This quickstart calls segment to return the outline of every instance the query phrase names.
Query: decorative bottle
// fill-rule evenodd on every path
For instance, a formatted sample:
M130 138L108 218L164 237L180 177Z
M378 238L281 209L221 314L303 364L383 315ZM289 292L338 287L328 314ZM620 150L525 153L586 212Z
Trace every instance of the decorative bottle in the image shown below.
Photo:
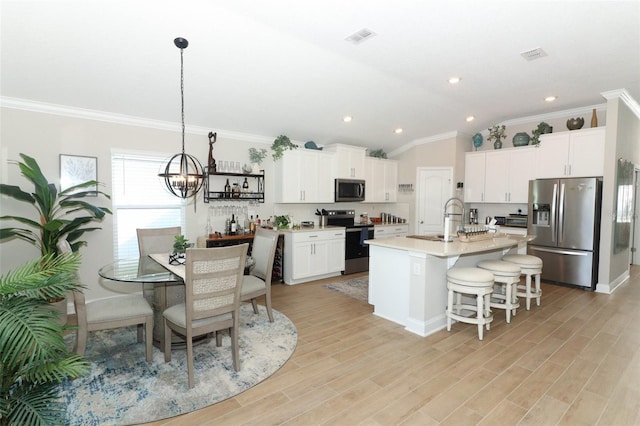
M224 187L224 198L231 198L231 187L229 181L229 180L227 177L226 183Z
M243 197L247 197L247 195L249 191L249 186L246 176L242 185L242 189Z
M232 213L232 216L230 224L230 233L231 235L235 235L237 231L237 224L236 222L235 217Z
M598 127L598 121L596 109L593 109L592 112L591 123L591 127L593 128Z

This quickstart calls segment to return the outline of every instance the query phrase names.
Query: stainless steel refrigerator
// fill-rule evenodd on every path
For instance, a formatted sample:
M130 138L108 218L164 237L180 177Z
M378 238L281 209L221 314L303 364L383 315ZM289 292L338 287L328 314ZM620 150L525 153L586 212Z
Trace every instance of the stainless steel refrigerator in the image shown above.
M528 246L528 253L540 257L543 261L542 280L578 286L594 290L597 282L599 254L599 237L601 210L602 184L601 178L567 178L565 179L547 179L533 180L529 182L528 215L528 233L536 237Z

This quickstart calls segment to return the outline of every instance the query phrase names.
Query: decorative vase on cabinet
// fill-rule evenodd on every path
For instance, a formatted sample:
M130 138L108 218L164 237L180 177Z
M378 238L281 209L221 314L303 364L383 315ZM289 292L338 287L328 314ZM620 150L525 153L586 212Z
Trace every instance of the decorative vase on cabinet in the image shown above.
M494 143L494 149L501 149L503 144L502 145L502 141L499 139L497 139Z
M527 133L523 132L520 132L515 134L512 140L514 148L515 147L524 146L528 145L530 141L530 137Z

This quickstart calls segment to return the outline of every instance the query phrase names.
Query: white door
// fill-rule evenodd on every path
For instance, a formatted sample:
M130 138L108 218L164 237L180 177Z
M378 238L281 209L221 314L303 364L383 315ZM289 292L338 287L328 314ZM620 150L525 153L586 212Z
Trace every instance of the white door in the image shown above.
M452 188L453 172L452 168L434 168L426 167L417 169L417 179L416 233L419 235L439 233L443 233L443 209L446 202L452 195Z

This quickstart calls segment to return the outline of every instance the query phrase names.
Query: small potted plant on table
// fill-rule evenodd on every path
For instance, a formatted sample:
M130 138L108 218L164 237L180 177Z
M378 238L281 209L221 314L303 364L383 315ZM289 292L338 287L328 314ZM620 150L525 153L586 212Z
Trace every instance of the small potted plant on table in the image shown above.
M186 260L186 249L194 246L182 235L176 235L173 246L173 253L170 254L169 259L169 264L184 264Z

